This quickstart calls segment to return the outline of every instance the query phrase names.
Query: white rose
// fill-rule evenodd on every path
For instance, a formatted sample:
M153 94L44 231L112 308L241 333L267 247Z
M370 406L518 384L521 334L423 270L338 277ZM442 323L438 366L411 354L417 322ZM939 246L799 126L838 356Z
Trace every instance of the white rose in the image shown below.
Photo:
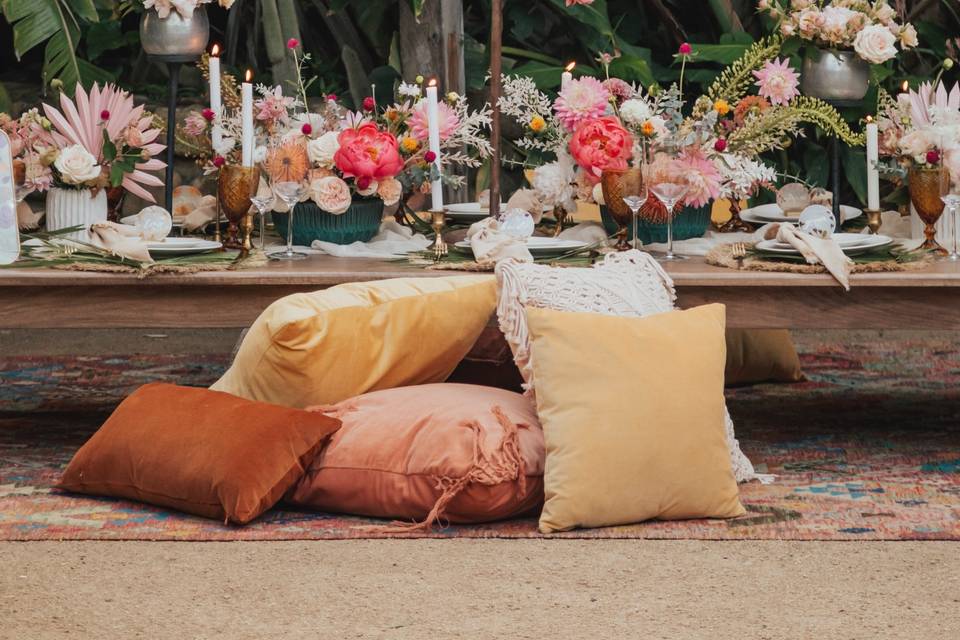
M885 25L889 25L897 15L895 9L889 5L883 5L877 9L874 15L877 21Z
M315 139L310 141L307 146L307 150L308 156L311 162L322 167L332 167L334 163L334 156L339 149L338 132L330 131Z
M823 26L823 16L819 9L813 8L802 10L797 18L798 27L802 36L806 38L811 38Z
M74 145L61 150L53 164L66 184L80 185L98 178L101 172L101 167L96 163L96 158L80 145Z
M910 48L917 47L919 44L917 31L912 24L907 24L899 31L899 40L904 48Z
M639 126L651 117L651 110L645 101L638 99L629 99L622 104L620 108L620 113L621 117L626 124L634 126Z
M861 30L854 41L854 49L861 58L874 64L881 64L895 57L898 52L895 46L896 38L886 27L881 25L871 25Z
M823 28L827 31L841 33L845 31L850 23L858 14L854 11L845 7L831 6L826 7L822 10L823 24Z

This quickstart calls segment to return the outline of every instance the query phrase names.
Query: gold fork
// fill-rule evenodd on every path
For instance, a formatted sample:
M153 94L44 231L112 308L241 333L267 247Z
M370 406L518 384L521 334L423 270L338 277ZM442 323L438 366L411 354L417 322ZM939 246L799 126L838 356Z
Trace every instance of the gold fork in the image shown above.
M743 262L746 255L746 246L743 242L738 242L733 244L732 251L732 257L737 261L737 265L738 270L743 268Z

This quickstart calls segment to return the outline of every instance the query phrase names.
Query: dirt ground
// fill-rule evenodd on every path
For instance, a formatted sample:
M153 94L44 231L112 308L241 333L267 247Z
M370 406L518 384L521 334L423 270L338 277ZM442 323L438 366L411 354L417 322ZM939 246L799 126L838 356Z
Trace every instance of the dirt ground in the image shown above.
M60 542L0 543L0 639L92 638L103 639L282 639L373 638L379 639L618 638L777 640L795 639L960 638L960 555L953 543L754 542L443 540L217 543L193 542Z

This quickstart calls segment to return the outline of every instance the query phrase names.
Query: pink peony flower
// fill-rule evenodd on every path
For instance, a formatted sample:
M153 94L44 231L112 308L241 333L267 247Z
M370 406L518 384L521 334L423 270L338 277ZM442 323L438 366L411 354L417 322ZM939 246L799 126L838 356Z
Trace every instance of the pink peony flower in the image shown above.
M335 215L344 214L352 204L352 197L349 186L341 178L334 176L327 176L314 181L310 184L310 197L321 209Z
M755 85L759 87L759 95L768 99L773 105L785 105L798 95L799 74L790 67L787 59L777 59L767 62L761 70L752 72L757 81Z
M576 162L584 171L588 180L594 184L599 181L604 169L625 169L632 154L633 138L615 117L607 116L583 122L573 134L569 143L569 151Z
M347 129L340 133L338 140L340 146L334 156L335 165L345 177L365 178L378 180L395 177L401 170L404 164L399 152L396 137L389 133L379 130L374 123L367 122L354 129Z
M582 122L596 119L604 115L610 95L608 91L600 81L595 78L587 76L578 79L572 80L561 91L554 105L554 109L558 119L568 131L574 131Z
M410 133L416 140L427 140L429 136L429 122L427 112L427 104L426 100L420 100L411 113L409 121ZM440 102L438 106L439 124L439 132L441 141L445 140L455 133L460 123L457 115L454 109L444 102Z
M716 166L707 158L703 154L699 148L693 147L685 150L678 159L678 165L685 175L688 186L688 190L685 196L685 202L691 207L701 207L720 196L722 177Z

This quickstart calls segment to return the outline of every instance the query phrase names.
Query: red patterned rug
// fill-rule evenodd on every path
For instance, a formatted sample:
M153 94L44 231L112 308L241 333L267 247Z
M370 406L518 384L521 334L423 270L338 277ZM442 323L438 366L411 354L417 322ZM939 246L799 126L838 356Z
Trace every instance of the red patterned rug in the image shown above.
M798 343L809 382L793 385L763 385L729 391L729 403L745 453L764 471L779 476L773 485L748 484L741 488L748 515L731 521L658 522L556 535L551 537L598 538L846 540L960 540L960 351L950 336L924 335L885 337L865 333L830 337L830 342L802 334ZM0 539L235 540L345 539L378 537L369 519L277 509L253 524L240 528L131 502L66 495L51 488L65 464L120 398L141 382L158 379L207 385L222 370L227 358L163 357L140 356L125 358L44 359L8 358L0 367L0 437ZM461 538L539 538L534 518L474 526L452 526L414 537Z

